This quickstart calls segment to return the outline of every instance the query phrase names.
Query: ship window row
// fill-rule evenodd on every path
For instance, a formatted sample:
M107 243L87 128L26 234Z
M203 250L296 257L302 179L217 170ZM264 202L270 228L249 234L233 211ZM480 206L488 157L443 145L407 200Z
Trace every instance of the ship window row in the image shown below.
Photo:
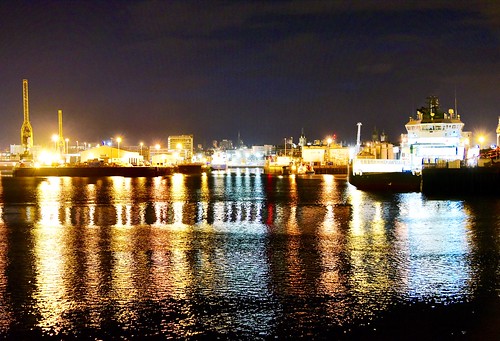
M425 125L413 126L409 126L408 129L410 131L430 131L434 130L438 131L441 130L458 129L461 127L460 126L456 124L450 124L446 125Z

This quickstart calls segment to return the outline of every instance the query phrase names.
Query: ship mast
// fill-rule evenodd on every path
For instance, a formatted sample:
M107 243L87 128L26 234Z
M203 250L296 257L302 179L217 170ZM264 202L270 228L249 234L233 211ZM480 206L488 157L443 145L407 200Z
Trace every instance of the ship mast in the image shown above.
M29 120L29 110L28 87L28 80L23 78L23 108L24 118L23 123L21 129L21 144L23 148L25 156L29 155L30 151L33 146L33 130Z

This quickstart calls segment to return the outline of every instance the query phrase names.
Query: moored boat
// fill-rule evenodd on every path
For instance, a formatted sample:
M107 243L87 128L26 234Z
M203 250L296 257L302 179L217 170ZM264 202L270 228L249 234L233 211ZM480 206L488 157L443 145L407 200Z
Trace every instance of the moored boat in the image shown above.
M420 191L421 185L421 175L404 168L404 163L400 160L387 160L365 159L354 159L350 165L348 175L348 180L350 184L361 190L372 191L410 192L416 192Z
M351 162L349 174L349 182L360 189L371 190L420 191L426 180L421 175L423 167L437 167L460 168L466 159L468 146L472 133L462 131L464 125L458 114L451 109L447 112L441 111L437 97L428 97L428 107L420 108L417 112L416 118L411 118L406 125L407 134L402 135L401 145L396 147L386 142L382 137L379 141L376 137L365 146Z

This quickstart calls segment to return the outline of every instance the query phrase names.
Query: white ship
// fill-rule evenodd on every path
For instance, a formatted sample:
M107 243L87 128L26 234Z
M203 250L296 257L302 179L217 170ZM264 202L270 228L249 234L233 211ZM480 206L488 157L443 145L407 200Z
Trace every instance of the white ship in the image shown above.
M428 97L428 106L417 110L417 118L411 118L405 126L407 131L407 135L402 135L402 142L401 147L402 151L401 158L405 163L410 165L410 169L415 172L421 171L422 167L429 166L443 166L449 168L457 168L465 161L470 144L471 137L471 133L463 131L464 124L461 120L460 116L452 108L445 112L440 110L437 97Z
M360 153L352 160L349 179L350 183L361 189L387 189L417 191L419 187L422 169L426 167L436 167L459 168L466 158L471 136L471 132L463 132L464 123L460 120L460 116L451 109L447 112L441 111L437 97L428 97L428 107L423 107L418 110L416 118L411 117L406 126L407 134L402 134L401 145L396 147L384 141L375 141L366 145Z

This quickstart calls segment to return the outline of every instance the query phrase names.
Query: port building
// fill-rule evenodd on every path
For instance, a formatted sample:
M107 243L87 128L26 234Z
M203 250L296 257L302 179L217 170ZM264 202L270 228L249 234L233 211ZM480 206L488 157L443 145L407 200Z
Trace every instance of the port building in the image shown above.
M102 163L112 164L129 165L143 165L143 157L140 153L116 148L111 146L105 145L100 145L100 146L81 151L80 156L80 163L93 163L97 164Z
M168 137L168 148L170 151L179 153L179 155L184 161L189 162L193 159L193 134L189 135L177 135Z

